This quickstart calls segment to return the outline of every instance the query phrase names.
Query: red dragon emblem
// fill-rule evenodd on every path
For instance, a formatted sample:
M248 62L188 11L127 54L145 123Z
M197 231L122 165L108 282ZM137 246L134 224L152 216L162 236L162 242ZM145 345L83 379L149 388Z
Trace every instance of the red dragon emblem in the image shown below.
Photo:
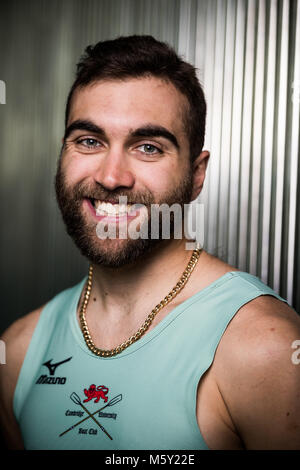
M82 402L87 402L95 398L95 399L94 403L98 403L101 397L103 399L105 403L107 402L108 398L106 395L108 393L109 389L103 385L97 387L95 386L97 385L94 384L90 385L89 389L84 389L84 394L88 397Z

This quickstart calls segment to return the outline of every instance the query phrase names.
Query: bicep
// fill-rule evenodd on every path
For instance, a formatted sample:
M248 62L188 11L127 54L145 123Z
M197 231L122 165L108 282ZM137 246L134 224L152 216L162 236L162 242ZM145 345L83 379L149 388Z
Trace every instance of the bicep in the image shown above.
M237 430L247 449L258 449L265 450L274 449L293 450L300 449L300 365L291 359L294 352L292 346L293 342L300 339L300 320L295 317L257 314L252 316L252 322L245 327L236 334L231 335L231 342L226 351L227 372L223 369L220 382L222 393Z
M24 448L20 429L13 411L13 402L14 394L18 378L26 352L30 342L34 329L39 317L42 307L41 308L18 320L10 326L1 338L6 346L6 363L0 366L0 423L2 434L8 448L17 450Z
M20 429L14 415L10 409L3 405L1 399L1 418L0 416L1 433L5 442L7 448L11 450L20 450L24 449L24 446Z
M10 360L10 348L8 348L6 363L0 366L0 410L1 408L0 419L1 433L8 449L18 450L24 448L21 433L17 422L13 412L13 398L17 377L14 371L13 365Z
M264 369L260 364L261 370L257 370L257 366L253 365L254 371L251 375L252 379L246 380L244 384L240 384L238 388L239 392L239 396L232 397L236 399L236 405L232 405L233 413L235 419L243 441L247 449L260 449L265 450L274 449L293 450L300 449L300 369L295 365L288 363L290 357L285 360L275 360L273 366L266 364Z

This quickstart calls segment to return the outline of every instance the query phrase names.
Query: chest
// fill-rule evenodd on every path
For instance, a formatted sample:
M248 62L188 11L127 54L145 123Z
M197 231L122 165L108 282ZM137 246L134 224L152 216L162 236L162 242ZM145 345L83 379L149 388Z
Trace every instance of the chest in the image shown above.
M143 358L135 362L126 357L121 360L97 360L67 349L58 357L54 350L47 352L38 369L22 407L19 422L26 449L191 449L205 448L205 444L199 431L194 411L195 403L188 391L188 377L182 377L181 383L171 363L168 370L158 358Z

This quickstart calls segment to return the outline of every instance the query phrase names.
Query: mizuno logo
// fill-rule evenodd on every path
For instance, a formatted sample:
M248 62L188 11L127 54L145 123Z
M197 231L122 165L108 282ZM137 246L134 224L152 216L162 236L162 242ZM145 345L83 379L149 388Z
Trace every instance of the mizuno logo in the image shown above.
M56 368L62 364L67 362L71 360L73 358L71 357L67 359L60 362L58 362L54 364L52 364L52 360L54 359L51 359L43 364L43 365L47 367L51 376L53 376L55 373Z

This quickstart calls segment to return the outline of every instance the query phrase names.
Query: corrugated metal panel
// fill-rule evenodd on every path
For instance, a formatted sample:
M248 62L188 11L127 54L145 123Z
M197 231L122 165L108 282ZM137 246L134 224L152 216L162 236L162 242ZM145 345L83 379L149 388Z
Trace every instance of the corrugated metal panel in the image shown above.
M203 2L198 2L197 7L201 9L201 16L197 15L196 30L206 31L203 47L197 42L194 65L203 69L201 73L208 104L207 134L205 146L212 152L205 188L199 200L205 204L205 246L209 251L236 266L258 276L288 300L296 309L300 309L299 299L296 295L300 265L294 254L299 254L299 240L296 235L297 219L299 215L299 199L296 194L299 181L299 95L297 88L299 84L299 2L286 0L211 0L204 9ZM193 61L194 53L186 50L188 60ZM191 1L187 18L195 18L197 13L191 14ZM182 34L190 29L186 26Z
M150 34L168 42L197 67L199 78L204 87L208 105L206 148L212 152L205 188L199 200L205 204L205 248L230 263L257 275L283 295L300 312L300 253L299 244L300 230L299 99L300 77L300 6L297 0L54 0L28 0L24 2L12 0L0 4L0 79L6 83L6 105L0 105L0 179L2 228L0 244L2 267L2 289L4 293L2 326L6 326L15 318L35 308L61 289L77 282L86 271L87 266L65 233L55 202L53 180L63 127L65 99L74 76L75 65L86 46L97 41L127 34ZM7 201L15 201L13 208Z

